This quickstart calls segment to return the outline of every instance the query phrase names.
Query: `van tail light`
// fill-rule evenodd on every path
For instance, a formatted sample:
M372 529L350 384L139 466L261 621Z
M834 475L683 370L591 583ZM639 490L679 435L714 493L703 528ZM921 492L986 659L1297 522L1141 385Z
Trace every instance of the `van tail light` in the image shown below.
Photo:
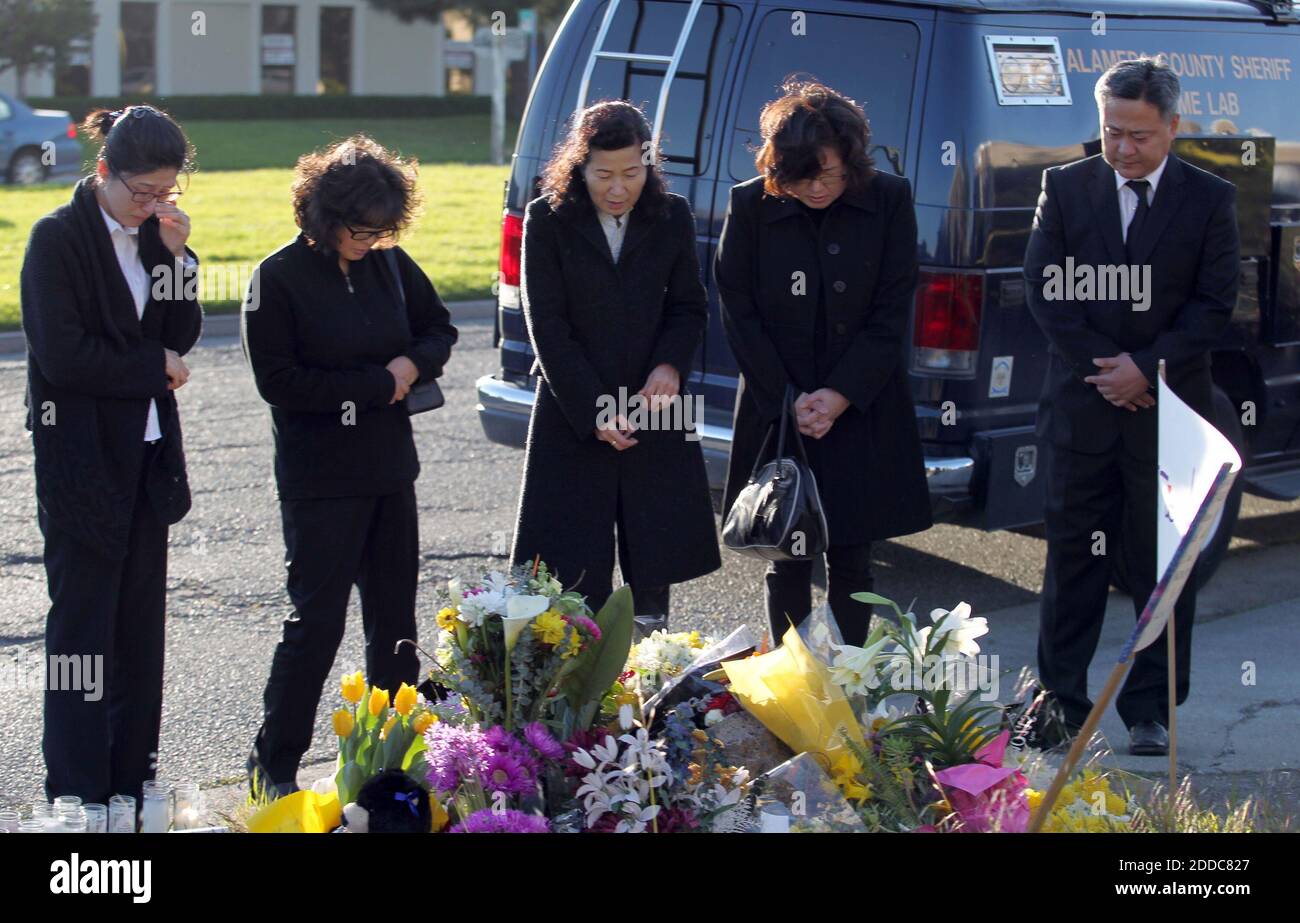
M983 292L983 275L975 273L938 272L921 270L916 291L912 359L912 371L954 377L974 377L980 340L980 326Z
M523 225L523 215L512 213L508 210L503 213L498 283L498 304L502 307L517 309L521 306L520 294L521 260Z
M66 137L75 140L77 136L77 129L75 124L69 121L66 131Z

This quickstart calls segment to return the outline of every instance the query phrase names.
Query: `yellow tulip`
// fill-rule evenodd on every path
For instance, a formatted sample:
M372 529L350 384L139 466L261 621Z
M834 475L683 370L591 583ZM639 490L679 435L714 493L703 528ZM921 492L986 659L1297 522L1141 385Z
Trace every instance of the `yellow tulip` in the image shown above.
M368 707L371 715L377 717L387 710L389 706L389 695L388 690L380 687L374 687L371 691Z
M417 702L417 693L416 689L403 681L394 699L393 705L399 715L404 717L410 714Z
M398 719L398 715L391 715L381 730L380 735L380 739L385 740L392 728L396 723Z
M439 720L437 716L428 712L424 712L414 718L412 722L412 729L418 735L422 735L431 725Z
M333 715L333 725L336 735L343 738L349 737L352 733L355 723L351 710L344 708L340 708Z
M364 675L360 670L351 675L345 674L341 682L341 694L345 700L353 704L360 702L364 695L366 686Z

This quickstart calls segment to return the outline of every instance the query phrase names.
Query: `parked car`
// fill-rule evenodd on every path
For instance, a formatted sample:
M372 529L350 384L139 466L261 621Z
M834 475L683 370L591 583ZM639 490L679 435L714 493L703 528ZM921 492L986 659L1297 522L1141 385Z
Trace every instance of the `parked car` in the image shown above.
M0 164L7 182L17 185L28 185L56 178L78 175L81 169L83 154L78 140L76 126L67 111L34 109L24 102L5 94L0 94Z
M859 100L871 120L876 168L908 177L913 184L922 268L906 355L936 519L991 530L1040 524L1045 496L1033 423L1047 361L1046 341L1026 306L1022 262L1044 170L1100 151L1094 82L1113 61L1143 53L1166 53L1183 86L1178 155L1237 184L1242 251L1240 295L1229 332L1212 356L1219 426L1240 450L1247 465L1197 572L1204 583L1227 548L1244 490L1278 500L1300 498L1300 123L1294 99L1300 76L1300 23L1292 0L1138 0L936 0L908 3L813 0L809 2L576 0L547 51L522 120L504 203L496 328L501 368L478 381L479 415L488 439L523 446L533 393L532 356L519 302L519 254L524 207L537 193L537 176L574 108L606 96L642 101L661 124L669 187L688 198L696 214L700 263L709 268L732 185L753 176L759 112L791 71L809 74ZM706 398L703 442L714 488L723 486L738 372L721 326L713 278L705 271L712 315L690 388Z

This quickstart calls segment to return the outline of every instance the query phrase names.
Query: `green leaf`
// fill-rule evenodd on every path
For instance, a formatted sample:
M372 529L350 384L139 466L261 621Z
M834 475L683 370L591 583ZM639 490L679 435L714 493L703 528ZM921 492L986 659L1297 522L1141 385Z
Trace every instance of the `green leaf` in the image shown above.
M871 592L858 592L851 594L850 598L857 601L870 604L887 605L893 608L900 618L904 615L895 602L887 598Z
M630 586L623 586L611 595L594 619L601 630L602 637L576 658L575 663L561 683L561 692L578 715L575 730L587 730L601 698L624 670L632 643L634 611Z

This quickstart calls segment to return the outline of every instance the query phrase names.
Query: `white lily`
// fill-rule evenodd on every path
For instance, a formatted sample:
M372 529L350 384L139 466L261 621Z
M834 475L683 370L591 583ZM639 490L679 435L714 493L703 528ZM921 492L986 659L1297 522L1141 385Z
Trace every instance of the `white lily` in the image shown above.
M533 619L549 608L550 603L548 597L532 595L518 595L508 598L506 606L506 613L502 618L505 643L507 652L511 652L525 626Z
M980 652L980 646L974 639L982 636L988 633L987 619L983 617L972 618L970 604L962 602L951 611L935 609L930 613L935 634L948 633L944 641L941 654L956 654L974 656ZM928 631L925 638L928 642Z
M833 645L837 652L832 664L831 678L833 682L842 687L847 695L864 695L879 684L878 669L879 654L889 639L883 637L865 647L857 647L849 645Z

